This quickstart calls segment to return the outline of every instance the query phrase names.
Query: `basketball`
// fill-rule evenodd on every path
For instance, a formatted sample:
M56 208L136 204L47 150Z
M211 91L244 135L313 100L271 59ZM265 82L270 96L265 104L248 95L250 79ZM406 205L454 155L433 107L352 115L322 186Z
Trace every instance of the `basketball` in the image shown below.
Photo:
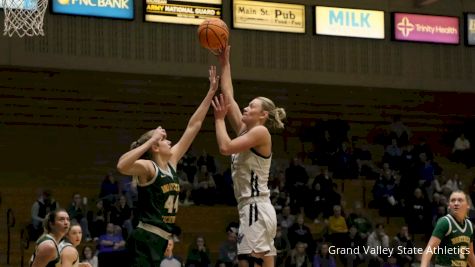
M198 28L198 36L201 46L209 50L216 55L220 54L224 50L228 43L229 33L228 27L225 22L220 19L216 18L207 19L202 22Z

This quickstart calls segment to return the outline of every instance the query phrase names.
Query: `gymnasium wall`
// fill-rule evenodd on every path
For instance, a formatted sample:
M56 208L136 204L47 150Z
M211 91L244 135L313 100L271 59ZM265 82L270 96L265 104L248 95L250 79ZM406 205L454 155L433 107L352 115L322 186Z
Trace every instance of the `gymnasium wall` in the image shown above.
M462 44L458 46L394 42L390 40L390 12L396 11L457 16L461 18L464 11L475 11L475 0L441 0L427 7L415 7L413 0L343 0L337 1L325 0L273 0L279 2L305 4L307 8L306 19L306 34L296 34L241 30L231 30L233 76L237 79L299 83L339 85L448 91L474 91L475 63L475 50ZM142 2L138 0L136 4L135 21L126 21L50 14L47 10L45 21L45 37L19 39L0 36L0 65L11 66L100 71L195 77L206 77L208 64L216 64L216 59L198 45L195 26L143 22ZM386 40L378 40L317 36L313 34L314 23L313 5L321 5L384 10L386 14ZM224 19L230 26L231 20L230 1L224 0Z

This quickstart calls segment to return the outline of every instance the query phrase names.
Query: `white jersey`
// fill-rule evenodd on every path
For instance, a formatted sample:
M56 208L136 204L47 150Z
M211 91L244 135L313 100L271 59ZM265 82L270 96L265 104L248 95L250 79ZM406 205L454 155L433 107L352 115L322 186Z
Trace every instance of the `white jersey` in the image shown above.
M253 149L232 155L232 174L234 186L234 192L236 200L240 204L254 197L270 197L270 191L268 187L268 182L271 163L271 156L265 157L261 155Z
M68 241L64 239L59 243L58 248L60 255L64 249L67 247L71 247L75 249L77 253L77 251L76 248ZM73 267L78 267L79 265L79 255L77 255L77 257L75 261L72 266Z

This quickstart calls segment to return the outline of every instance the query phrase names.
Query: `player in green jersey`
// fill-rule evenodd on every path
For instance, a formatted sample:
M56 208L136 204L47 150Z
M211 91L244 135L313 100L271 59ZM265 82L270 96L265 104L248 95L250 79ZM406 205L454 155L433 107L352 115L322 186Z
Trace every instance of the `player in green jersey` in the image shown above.
M475 266L475 257L473 253L473 228L472 224L467 218L467 214L470 207L468 203L466 194L462 191L455 191L451 193L449 201L449 214L439 219L436 224L431 237L423 253L421 264L422 267L428 267L433 254L436 258L436 266L467 266L467 262L471 266Z
M215 66L211 66L209 70L209 77L210 85L208 93L189 120L187 127L179 141L173 145L167 138L166 130L161 127L147 132L131 145L131 150L120 157L117 166L118 170L124 174L134 176L137 182L138 202L137 206L139 223L127 242L127 247L129 251L131 260L130 266L137 267L159 266L168 244L168 240L172 238L172 228L174 224L179 202L178 196L180 190L178 177L176 173L176 165L190 146L200 129L219 84Z

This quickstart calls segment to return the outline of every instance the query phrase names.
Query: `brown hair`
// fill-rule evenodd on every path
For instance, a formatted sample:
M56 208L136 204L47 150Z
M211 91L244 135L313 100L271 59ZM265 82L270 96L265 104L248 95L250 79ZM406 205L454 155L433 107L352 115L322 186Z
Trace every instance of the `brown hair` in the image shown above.
M57 209L48 213L43 221L43 225L44 233L48 234L49 233L52 231L51 224L55 225L55 220L58 213L61 212L68 212L64 209L62 208L58 208L60 209Z
M264 97L257 97L261 102L263 110L268 112L268 120L266 120L265 125L267 127L273 129L283 129L284 127L284 123L282 122L286 117L286 113L284 109L279 107L276 107L273 101L268 98Z

